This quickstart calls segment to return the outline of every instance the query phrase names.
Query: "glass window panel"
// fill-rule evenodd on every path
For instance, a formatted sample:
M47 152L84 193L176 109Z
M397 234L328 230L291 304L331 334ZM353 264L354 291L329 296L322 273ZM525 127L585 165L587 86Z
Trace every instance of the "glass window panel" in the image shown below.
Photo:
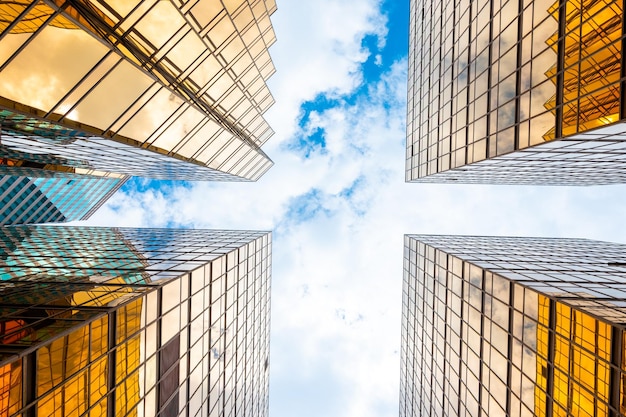
M137 370L115 388L115 399L116 415L125 415L135 408L140 399L139 392L139 373Z
M107 383L108 357L105 357L93 363L90 367L90 374L89 394L91 403L97 402L102 398L104 398L108 390Z
M191 277L190 275L186 275L182 277L181 277L180 281L181 285L181 300L185 300L188 299L189 295L189 280ZM204 268L199 268L192 273L195 277L196 271L200 271L200 273L202 273Z
M123 307L117 310L117 342L122 341L136 333L141 327L141 321L143 298L140 297Z
M140 353L141 339L139 335L130 339L126 342L119 344L116 350L116 382L119 382L140 366Z
M4 37L0 43L0 65L4 64L6 60L10 58L32 35L31 33L10 33Z
M151 143L154 146L171 151L202 121L203 121L206 116L195 108L190 105L172 124Z
M245 96L241 90L235 90L239 92L235 94L231 93L227 99L238 100L230 108L230 117L235 120L238 125L244 126L256 115L252 102ZM220 103L225 105L225 102Z
M191 322L190 331L191 338L190 343L193 344L202 337L204 333L203 316L200 316Z
M144 402L145 412L145 416L148 417L156 416L156 388L153 388L145 397Z
M165 88L161 88L161 90L140 110L130 120L118 133L141 142L143 142L148 138L174 113L185 103L180 98Z
M225 10L220 2L206 1L198 1L193 7L190 11L190 15L198 22L200 28L204 28L211 22L221 13Z
M115 10L115 12L123 17L125 17L132 9L136 7L140 0L106 0L106 4L110 7ZM102 3L101 0L97 0L99 4ZM104 9L104 6L101 6L101 9Z
M555 116L551 113L543 113L543 114L532 118L530 121L530 142L531 146L538 144L543 143L547 140L551 140L554 139ZM533 103L536 101L533 95Z
M174 151L181 155L190 158L195 156L202 151L202 149L211 141L212 137L222 130L219 125L211 119L206 118L204 125L195 132L187 141ZM198 155L195 159L201 160Z
M189 67L198 57L202 55L207 48L195 32L191 31L180 41L174 47L174 48L167 53L167 59L172 61L177 67L183 71ZM202 83L201 87L206 83Z
M178 334L180 325L180 308L177 306L168 313L163 316L161 326L161 342L162 344L166 343L173 337Z
M208 33L208 37L214 45L219 48L229 37L233 35L235 29L232 23L228 17L224 16L212 27Z
M152 323L151 325L147 326L145 336L146 356L148 358L155 353L157 348L156 344L157 340L157 328L156 323ZM143 332L142 335L143 337Z
M159 355L160 359L159 364L159 377L161 389L166 388L162 393L166 395L166 398L161 398L161 403L168 398L179 384L178 374L180 350L180 337L177 335L162 346ZM165 374L169 374L168 378Z
M204 268L199 268L191 272L191 281L192 295L205 288L205 284L204 286L205 278L205 272Z
M241 163L249 160L256 155L248 146L241 146L230 156L229 160L224 163L221 168L226 170L230 172L235 172L237 171L233 168L237 165Z
M203 294L201 291L192 296L191 303L191 317L194 318L201 314L204 309L204 305Z
M21 359L2 366L0 366L0 414L3 413L10 415L17 412L22 404L22 372Z
M191 73L189 77L197 84L202 87L203 87L211 80L221 71L223 67L217 60L216 56L210 54L204 59L200 65Z
M104 130L108 128L114 121L118 117L133 104L133 102L153 84L153 80L141 71L126 61L122 61L92 90L68 116L69 118Z
M153 5L147 14L146 13L136 25L136 30L154 46L158 49L164 45L170 37L174 35L185 23L183 18L171 2L164 2L160 1Z
M208 145L197 157L197 159L203 162L207 163L212 160L217 153L231 140L233 139L232 135L228 132L224 130L221 130ZM208 165L213 168L217 168L218 164L211 163L213 164Z
M86 371L73 378L66 381L60 386L55 389L50 393L39 400L37 404L37 411L38 415L64 416L67 415L79 415L85 412L87 408L87 388Z
M90 339L91 341L91 360L95 359L106 353L108 349L108 316L105 316L91 323Z
M64 337L57 339L47 346L42 347L37 350L37 394L42 395L50 389L63 383L68 377L86 366L88 362L89 342L89 325L83 325L83 326Z
M244 50L245 46L242 41L239 37L235 37L221 50L221 54L227 62L233 62L237 56L241 54Z
M508 333L496 325L491 325L491 342L492 346L496 348L498 351L504 355L508 355Z
M158 356L154 355L145 362L145 390L150 390L156 386L157 378L157 357Z
M234 21L235 25L239 31L243 31L249 24L253 23L253 27L256 23L255 18L252 13L252 10L248 7L243 7L234 17Z
M63 115L69 112L84 95L99 81L100 81L110 69L122 59L116 53L109 53L107 57L94 69L90 72L90 74L66 97L52 111ZM73 119L76 120L75 116Z
M107 409L108 399L105 398L99 402L92 406L92 407L89 414L90 417L98 417L103 416L107 414Z
M33 40L7 66L0 74L0 94L10 99L48 112L109 50L85 31L48 26Z
M164 313L168 311L172 308L180 305L180 280L176 279L166 285L162 287L162 312Z
M224 94L230 89L234 87L232 78L229 74L225 72L221 72L221 74L216 78L212 82L210 86L207 91L208 96L215 102L219 101Z

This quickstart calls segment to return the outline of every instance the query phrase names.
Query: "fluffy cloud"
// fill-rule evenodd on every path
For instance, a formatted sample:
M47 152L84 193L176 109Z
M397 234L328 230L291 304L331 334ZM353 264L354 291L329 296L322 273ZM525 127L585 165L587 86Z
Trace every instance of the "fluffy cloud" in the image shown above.
M369 58L369 52L361 43L366 34L377 36L382 41L386 32L386 20L379 10L380 1L376 0L349 1L323 0L311 1L278 1L278 10L272 18L278 41L271 52L278 73L268 83L277 102L268 113L271 124L278 134L272 140L272 146L277 146L290 138L290 134L297 126L298 115L302 102L313 99L321 93L337 96L349 93L362 82L363 77L359 66Z

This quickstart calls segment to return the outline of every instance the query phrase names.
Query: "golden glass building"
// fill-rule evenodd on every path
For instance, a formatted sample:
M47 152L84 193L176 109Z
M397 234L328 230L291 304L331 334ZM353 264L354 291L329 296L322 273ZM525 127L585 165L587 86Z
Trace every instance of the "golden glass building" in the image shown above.
M265 232L239 231L33 226L13 226L0 228L0 416L266 416L268 412L271 235Z
M274 102L265 82L275 71L267 49L276 41L269 16L277 9L274 0L201 0L179 1L135 0L0 0L0 121L1 131L0 166L24 166L79 173L104 172L161 179L245 181L259 179L273 164L260 148L273 133L262 115Z
M401 364L400 416L529 417L535 416L612 417L626 416L626 245L581 239L413 235L406 235L405 240Z
M626 183L626 109L623 76L624 11L622 2L603 0L472 1L468 0L434 2L423 0L411 0L407 130L406 178L408 182L439 182L575 185Z

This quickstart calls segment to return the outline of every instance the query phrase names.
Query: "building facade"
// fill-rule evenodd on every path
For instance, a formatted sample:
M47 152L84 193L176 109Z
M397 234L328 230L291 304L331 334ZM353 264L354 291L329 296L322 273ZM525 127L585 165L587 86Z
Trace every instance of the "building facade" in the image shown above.
M208 180L241 181L257 180L273 163L260 148L273 133L262 115L274 102L265 82L275 71L267 49L276 41L269 17L277 9L274 0L234 1L200 0L181 2L99 0L95 1L20 0L0 2L0 158L9 166L43 167L64 172L71 170L96 171L171 180Z
M70 415L125 416L267 416L268 406L271 234L262 232L239 231L104 228L86 227L13 226L0 229L0 416L66 416Z
M406 180L410 182L440 182L575 185L626 183L626 115L623 73L624 12L622 3L608 0L595 1L551 0L519 1L442 1L411 0L407 128Z
M402 331L400 416L595 416L625 416L626 409L626 245L580 239L407 235L405 239Z
M0 167L0 204L0 225L34 224L39 223L55 223L87 219L99 208L128 180L128 176L113 174L102 176L50 171L35 169L7 167Z

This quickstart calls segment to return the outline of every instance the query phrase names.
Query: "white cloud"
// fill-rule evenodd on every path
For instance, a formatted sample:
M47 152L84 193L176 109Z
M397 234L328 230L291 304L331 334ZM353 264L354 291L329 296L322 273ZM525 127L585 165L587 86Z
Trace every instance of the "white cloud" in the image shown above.
M626 188L621 186L585 188L519 187L404 184L406 62L395 63L383 77L354 102L342 101L342 96L354 91L363 80L359 69L369 53L360 44L365 35L383 36L385 20L378 12L378 1L304 1L282 2L273 19L279 42L271 50L278 71L270 83L277 102L268 117L277 134L264 148L276 164L258 183L191 183L158 191L118 193L89 222L93 224L147 226L181 225L208 228L273 229L271 416L318 416L377 417L398 415L400 325L403 233L488 234L575 236L625 242L626 218L621 214ZM305 128L298 125L301 103L323 93L336 99L334 107L312 113ZM293 145L295 138L322 128L326 147L313 149L308 158Z
M278 40L271 50L272 57L278 73L268 82L272 93L276 99L276 103L267 114L273 128L279 133L271 141L275 147L287 139L295 128L300 105L304 101L313 99L321 92L336 96L348 93L363 80L358 67L368 58L369 53L361 44L363 37L368 34L383 37L386 32L385 19L379 12L379 0L309 0L307 1L284 1L278 3L278 10L272 17L273 24Z

